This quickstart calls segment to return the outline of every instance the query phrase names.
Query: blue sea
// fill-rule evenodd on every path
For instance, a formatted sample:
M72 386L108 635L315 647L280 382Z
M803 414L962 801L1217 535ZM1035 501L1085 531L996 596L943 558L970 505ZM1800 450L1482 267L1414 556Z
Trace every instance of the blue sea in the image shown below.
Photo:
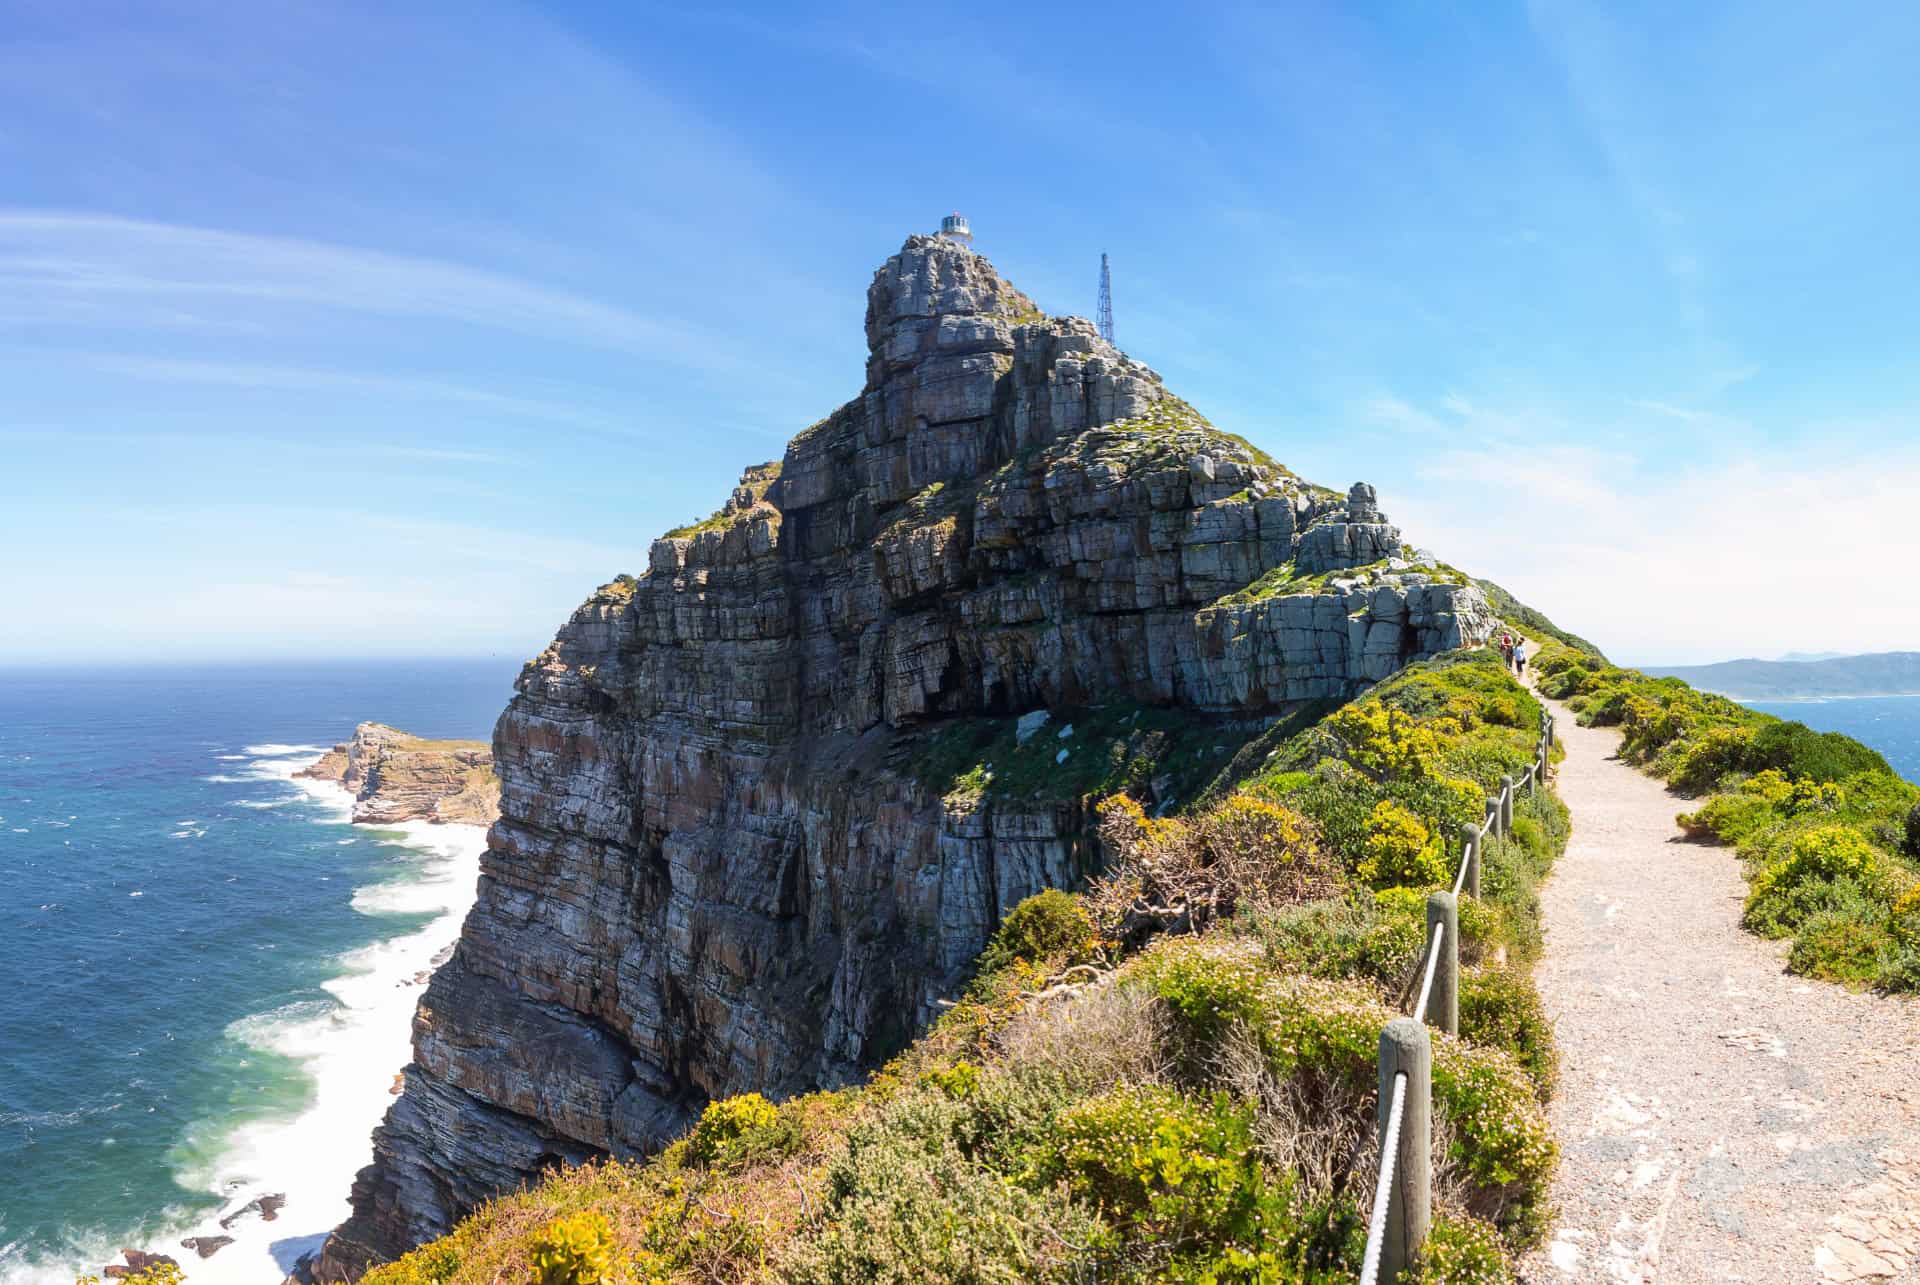
M1819 731L1843 733L1879 751L1894 770L1912 782L1920 783L1920 696L1894 696L1819 700L1742 702L1753 708L1782 718L1802 722Z
M77 1270L96 1272L125 1246L175 1254L197 1285L273 1283L344 1214L353 1173L371 1157L369 1134L408 1055L410 1015L424 977L470 907L484 831L474 826L353 827L344 791L291 775L368 718L432 737L486 737L510 695L516 660L86 671L0 671L0 1285L72 1281ZM196 1233L236 1238L205 1262L177 1242ZM264 1194L286 1195L286 1207L270 1222L245 1207Z

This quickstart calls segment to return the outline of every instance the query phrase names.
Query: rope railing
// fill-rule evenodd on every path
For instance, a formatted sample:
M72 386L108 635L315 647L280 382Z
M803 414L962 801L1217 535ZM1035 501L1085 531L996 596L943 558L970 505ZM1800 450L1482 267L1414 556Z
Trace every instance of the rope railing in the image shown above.
M1408 1077L1404 1071L1394 1074L1392 1096L1388 1120L1382 1133L1381 1168L1374 1196L1368 1228L1368 1235L1360 1280L1362 1285L1377 1285L1394 1174L1394 1166L1402 1127Z
M1487 837L1506 838L1512 834L1515 802L1522 785L1531 792L1545 782L1554 736L1554 716L1545 712L1533 760L1519 778L1503 776L1498 797L1489 801L1485 820L1467 827L1460 862L1450 892L1430 893L1427 906L1428 935L1422 979L1409 1016L1390 1022L1380 1036L1380 1101L1388 1108L1380 1126L1378 1174L1361 1277L1362 1285L1398 1281L1423 1245L1429 1225L1431 1201L1431 1055L1427 1027L1437 1025L1451 1036L1458 1033L1459 948L1458 899L1480 896L1480 852Z
M1425 1022L1430 1011L1431 995L1439 968L1442 949L1447 940L1443 923L1433 932L1429 946L1422 984L1412 1014Z

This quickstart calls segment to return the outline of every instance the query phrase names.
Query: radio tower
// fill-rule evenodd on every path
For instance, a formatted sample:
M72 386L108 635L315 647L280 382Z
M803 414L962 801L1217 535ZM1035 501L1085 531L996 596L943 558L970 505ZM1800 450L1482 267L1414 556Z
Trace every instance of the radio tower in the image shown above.
M1107 254L1103 252L1101 262L1096 321L1099 333L1103 339L1110 343L1114 342L1114 328L1109 260Z

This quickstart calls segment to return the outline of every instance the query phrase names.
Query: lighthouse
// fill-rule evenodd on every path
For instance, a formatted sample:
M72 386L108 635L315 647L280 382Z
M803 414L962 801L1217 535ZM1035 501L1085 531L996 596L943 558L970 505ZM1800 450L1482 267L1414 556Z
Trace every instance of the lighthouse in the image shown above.
M956 211L941 220L939 235L971 249L972 235L968 220Z

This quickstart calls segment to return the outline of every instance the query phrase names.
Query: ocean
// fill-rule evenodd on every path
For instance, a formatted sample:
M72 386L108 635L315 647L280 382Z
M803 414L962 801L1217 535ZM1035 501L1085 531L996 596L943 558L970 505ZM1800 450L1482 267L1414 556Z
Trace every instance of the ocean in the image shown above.
M0 1174L0 1285L71 1281L131 1247L176 1255L196 1285L272 1285L343 1216L353 1174L371 1158L369 1135L409 1054L410 1016L435 953L451 943L472 900L484 830L476 826L352 827L344 790L291 775L368 718L431 737L486 738L510 696L517 660L236 666L105 671L0 671ZM287 1197L273 1222L243 1211L224 1232L217 1223L264 1194ZM205 1262L178 1242L196 1233L236 1238Z
M1747 706L1781 718L1802 722L1817 730L1843 733L1879 751L1895 771L1909 780L1920 784L1920 696L1893 696L1787 701L1746 701Z

